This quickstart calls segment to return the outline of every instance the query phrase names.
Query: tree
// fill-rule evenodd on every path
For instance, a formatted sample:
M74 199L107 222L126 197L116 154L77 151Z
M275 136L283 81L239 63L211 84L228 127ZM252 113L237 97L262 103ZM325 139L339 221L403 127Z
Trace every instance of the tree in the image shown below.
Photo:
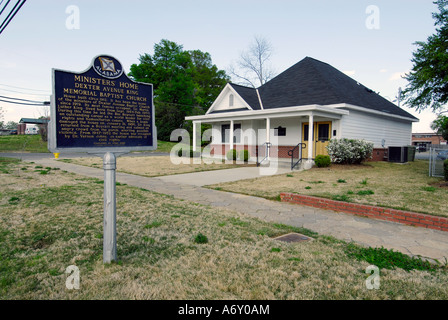
M409 82L403 93L404 102L410 107L415 108L418 112L430 107L434 112L442 111L448 101L448 0L438 0L434 2L438 7L439 13L433 13L433 18L435 19L436 33L428 37L426 42L415 42L418 47L413 54L413 67L411 72L405 75L405 79Z
M38 123L39 133L41 137L42 141L47 142L48 140L48 122L44 122L46 123L39 124ZM39 119L46 120L50 121L50 117L48 116L40 116Z
M13 121L8 121L4 127L6 129L11 129L9 130L16 129L17 129L18 125L18 123Z
M129 76L136 81L154 84L154 99L156 118L156 124L158 131L158 140L169 141L172 130L184 127L186 116L199 113L204 114L209 108L229 79L225 72L218 69L212 62L210 54L199 50L185 51L182 46L165 39L154 45L154 55L146 54L140 56L140 63L131 65Z
M3 117L4 113L3 109L0 105L0 129L3 129L5 125L3 120L4 116Z
M255 36L253 43L250 45L248 50L242 52L238 61L237 62L237 68L230 66L230 74L240 80L240 83L249 86L256 88L257 86L261 86L275 76L273 68L269 65L269 61L272 55L273 48L270 42L264 38L259 36Z
M433 129L438 135L442 135L442 137L446 140L448 140L448 117L443 115L439 115L438 118L431 123L431 129Z

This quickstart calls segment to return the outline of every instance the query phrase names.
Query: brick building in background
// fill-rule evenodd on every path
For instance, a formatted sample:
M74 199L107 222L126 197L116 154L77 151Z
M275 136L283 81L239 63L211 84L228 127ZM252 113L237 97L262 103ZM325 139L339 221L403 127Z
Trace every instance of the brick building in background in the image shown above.
M429 149L430 145L446 145L447 141L443 139L444 138L440 135L435 134L437 133L413 133L412 136L412 145L418 147L419 152L420 151L425 151Z

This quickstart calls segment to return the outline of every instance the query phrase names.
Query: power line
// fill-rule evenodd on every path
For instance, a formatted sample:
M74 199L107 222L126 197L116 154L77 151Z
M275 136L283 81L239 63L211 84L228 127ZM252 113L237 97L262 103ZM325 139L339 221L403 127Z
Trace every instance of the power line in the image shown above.
M0 12L0 16L6 8L10 2L12 0L8 0L8 1ZM2 0L2 4L3 2L3 0ZM0 4L1 6L1 2Z
M40 106L46 106L50 104L50 102L48 101L40 101L24 99L12 97L4 96L0 95L0 101L3 102L7 103L23 105ZM3 99L8 99L6 100Z
M3 22L0 26L0 34L2 33L9 24L26 1L27 0L19 0L16 4ZM8 1L8 3L4 6L6 7L9 2L9 0Z
M0 98L2 98L12 100L21 101L35 103L42 103L44 102L31 100L16 98L12 97L2 96L0 94Z
M2 102L21 105L40 106L45 106L49 105L49 102L43 102L39 104L33 103L26 103L10 101L5 100L1 99L0 98L0 102Z

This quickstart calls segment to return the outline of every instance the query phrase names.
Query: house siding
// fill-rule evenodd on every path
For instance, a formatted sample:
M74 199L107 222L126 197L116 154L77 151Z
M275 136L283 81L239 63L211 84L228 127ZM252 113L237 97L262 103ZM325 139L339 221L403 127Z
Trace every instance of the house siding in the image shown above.
M350 110L350 115L342 118L340 122L340 135L342 138L357 139L363 139L370 142L373 142L375 147L378 148L382 147L382 140L385 139L385 147L392 146L402 146L411 144L412 128L412 123L404 120L388 118L371 114Z

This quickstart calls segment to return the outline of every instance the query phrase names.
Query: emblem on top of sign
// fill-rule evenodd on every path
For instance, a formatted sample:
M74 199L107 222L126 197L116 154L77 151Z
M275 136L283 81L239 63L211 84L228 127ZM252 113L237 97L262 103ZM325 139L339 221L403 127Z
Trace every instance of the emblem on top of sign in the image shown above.
M115 79L121 76L123 72L123 69L120 62L116 59L110 56L102 55L104 56L99 56L94 59L93 66L94 70L101 76L111 79Z

